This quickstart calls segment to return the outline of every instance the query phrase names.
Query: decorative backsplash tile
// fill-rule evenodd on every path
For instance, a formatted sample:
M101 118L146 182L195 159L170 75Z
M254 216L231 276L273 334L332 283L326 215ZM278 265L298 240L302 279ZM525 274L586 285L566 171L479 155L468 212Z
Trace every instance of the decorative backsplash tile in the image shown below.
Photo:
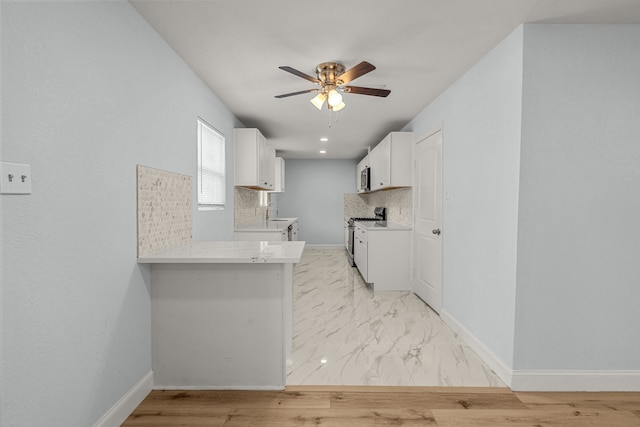
M344 195L344 216L349 217L373 217L374 213L374 206L369 206L363 195L355 193L348 193Z
M138 165L137 170L137 222L138 244L138 257L144 256L166 248L188 243L192 240L192 177Z
M356 216L369 217L373 217L373 211L375 207L387 207L387 220L391 222L403 225L412 226L413 220L412 216L413 212L412 192L412 188L401 188L364 194L344 194L344 215L348 217Z
M258 191L242 187L234 187L234 219L235 227L243 225L255 223L266 218L266 212L267 208L264 206L260 206L260 192ZM270 193L266 196L270 201Z

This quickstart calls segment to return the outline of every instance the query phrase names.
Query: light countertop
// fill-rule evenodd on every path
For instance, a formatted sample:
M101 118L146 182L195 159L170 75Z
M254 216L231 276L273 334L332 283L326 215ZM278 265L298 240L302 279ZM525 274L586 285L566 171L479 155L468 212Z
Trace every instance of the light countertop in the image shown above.
M411 230L412 227L404 225L394 223L390 222L387 222L386 225L381 225L377 222L373 221L356 221L355 224L369 231L383 231L406 230Z
M262 241L194 241L189 244L163 250L153 254L138 258L137 262L141 264L168 263L296 263L300 262L305 243L304 241L289 242L285 241L270 242Z
M292 224L298 220L298 218L293 217L291 218L280 218L276 220L270 220L268 221L264 220L249 224L238 226L235 229L236 232L245 232L268 231L280 231L288 228L288 226Z

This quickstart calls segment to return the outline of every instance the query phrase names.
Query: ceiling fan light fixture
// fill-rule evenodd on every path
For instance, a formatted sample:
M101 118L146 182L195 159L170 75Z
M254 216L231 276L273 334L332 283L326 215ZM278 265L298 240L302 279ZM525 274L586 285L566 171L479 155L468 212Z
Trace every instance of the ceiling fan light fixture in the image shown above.
M342 101L337 105L332 107L333 111L336 112L341 110L347 105Z
M319 110L323 110L322 109L326 100L328 109L336 112L342 110L346 105L343 101L343 97L340 92L380 97L386 97L390 94L391 90L354 86L344 86L352 81L376 69L376 67L365 61L363 61L346 71L344 65L336 62L327 62L319 64L316 68L316 78L288 66L284 66L278 67L281 69L311 82L321 87L317 89L310 89L274 96L277 98L285 98L296 95L312 92L317 92L317 95L309 101Z
M321 110L327 97L324 93L320 92L312 99L309 101L319 110Z
M335 90L336 89L330 89L328 93L328 101L329 105L335 109L335 107L342 103L342 95Z

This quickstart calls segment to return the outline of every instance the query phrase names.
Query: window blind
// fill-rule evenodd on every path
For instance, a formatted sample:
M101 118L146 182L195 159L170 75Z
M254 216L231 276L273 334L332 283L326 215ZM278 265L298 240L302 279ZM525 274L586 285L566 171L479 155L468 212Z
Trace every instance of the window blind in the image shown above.
M210 209L220 209L224 208L225 200L225 139L223 135L203 121L198 118L198 191L197 195L199 208Z

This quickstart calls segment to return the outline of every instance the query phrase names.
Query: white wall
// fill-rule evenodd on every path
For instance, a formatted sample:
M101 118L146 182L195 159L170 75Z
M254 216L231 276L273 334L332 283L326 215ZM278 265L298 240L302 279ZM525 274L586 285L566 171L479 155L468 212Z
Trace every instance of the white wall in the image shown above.
M190 175L196 174L196 116L200 116L227 135L227 165L232 165L232 128L241 124L133 9L127 2L2 2L2 64L3 160L31 164L33 176L33 194L28 196L2 196L3 313L2 425L90 426L151 369L149 269L136 264L136 163ZM194 214L194 239L231 239L233 226L233 167L227 169L228 210Z
M640 370L640 138L640 26L583 26L527 25L524 32L524 105L519 218L517 316L514 368L521 370Z
M444 186L452 196L444 202L444 310L500 362L519 389L605 390L637 389L640 366L640 342L638 335L640 296L640 198L638 194L640 179L640 120L640 26L552 25L529 25L519 28L415 118L404 130L413 130L418 138L444 124Z
M515 299L517 221L520 142L522 66L522 28L518 28L407 125L403 130L412 130L416 141L443 125L443 185L450 193L450 199L443 201L443 309L479 340L508 368L512 366Z
M2 409L4 404L2 383L4 378L4 340L3 336L4 326L4 311L3 307L4 303L3 291L4 287L3 262L3 244L1 236L0 238L0 426L2 426ZM2 29L3 13L3 8L0 3L0 161L2 161L3 143L3 124L2 103L1 99L4 97L2 88L3 64L3 33ZM3 224L3 197L0 195L0 224Z
M277 201L278 215L282 217L298 217L300 228L299 239L313 245L344 245L344 230L343 226L344 210L344 193L354 193L356 188L356 160L304 160L286 159L285 164L285 181L286 189L285 193L277 194L271 199Z

